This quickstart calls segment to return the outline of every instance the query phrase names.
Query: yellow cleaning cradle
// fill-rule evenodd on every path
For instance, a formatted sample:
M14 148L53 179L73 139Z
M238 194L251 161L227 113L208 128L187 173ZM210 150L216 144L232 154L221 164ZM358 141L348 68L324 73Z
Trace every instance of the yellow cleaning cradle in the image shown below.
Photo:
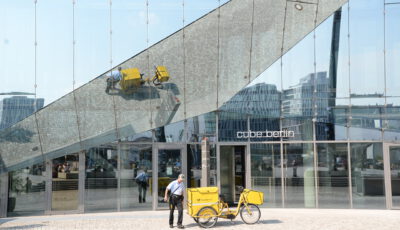
M130 93L140 87L142 83L142 81L139 69L137 68L131 68L127 69L121 70L122 78L120 84L121 88L124 93Z
M191 216L196 216L200 209L206 206L210 206L213 207L217 212L218 210L219 198L218 187L203 187L201 188L191 188L187 189L187 198L188 214Z

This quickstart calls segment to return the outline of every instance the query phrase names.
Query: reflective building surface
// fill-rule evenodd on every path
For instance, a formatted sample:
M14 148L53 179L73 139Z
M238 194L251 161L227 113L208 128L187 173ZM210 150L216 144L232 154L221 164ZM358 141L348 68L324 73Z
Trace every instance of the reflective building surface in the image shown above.
M167 209L168 205L162 199L166 186L182 172L187 178L187 187L217 186L230 203L238 202L240 186L264 191L264 207L392 209L400 209L400 80L400 0L308 0L304 1L286 0L154 0L32 1L0 2L0 66L0 113L0 216Z

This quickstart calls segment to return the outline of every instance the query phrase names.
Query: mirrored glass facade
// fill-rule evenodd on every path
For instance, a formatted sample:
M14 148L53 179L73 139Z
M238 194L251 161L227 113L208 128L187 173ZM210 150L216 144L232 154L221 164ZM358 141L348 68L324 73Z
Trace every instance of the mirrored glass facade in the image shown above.
M390 209L399 204L395 200L400 192L396 177L398 163L396 146L400 144L400 29L400 2L381 0L294 1L290 0L137 0L78 1L24 0L0 3L0 57L0 172L8 178L8 215L52 214L61 211L84 212L150 210L166 207L161 198L167 184L181 173L186 174L188 187L199 187L205 180L209 186L219 186L234 202L238 195L238 185L264 191L265 207L312 208L347 208Z

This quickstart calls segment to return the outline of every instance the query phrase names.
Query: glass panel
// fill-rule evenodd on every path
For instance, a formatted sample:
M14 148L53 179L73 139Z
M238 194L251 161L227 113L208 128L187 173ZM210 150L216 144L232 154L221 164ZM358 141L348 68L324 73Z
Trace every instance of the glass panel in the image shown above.
M316 140L347 140L347 129L349 121L350 112L349 99L323 99L317 98L315 102L319 105L315 124Z
M282 32L284 27L286 1L264 0L254 0L254 8L252 40L251 67L251 80L262 78L265 83L276 84L278 90L281 90L280 79L280 58L282 51L281 51L283 36ZM279 72L270 72L271 66L273 62L278 63L274 69ZM265 70L269 74L275 74L275 76L264 77L260 77Z
M112 95L105 93L107 86L107 76L111 74L109 73L96 77L111 67L110 58L110 1L94 0L92 1L80 1L76 3L75 12L76 16L76 36L76 56L75 60L76 66L76 87L83 84L94 78L91 82L79 88L75 91L76 103L80 132L83 148L87 149L116 140L116 120L114 110L114 103ZM99 50L98 47L104 47Z
M34 116L30 116L18 123L11 127L0 132L0 162L6 167L14 166L20 168L24 166L24 165L29 166L39 162L43 162L41 147L39 140L35 118Z
M182 121L171 124L158 128L155 129L155 136L156 142L180 142L184 141L185 136L184 133L184 128L185 126L184 121Z
M213 111L217 109L217 85L218 63L218 11L214 11L203 18L197 21L185 28L185 36L184 40L185 50L185 73L186 107L187 117L197 116L209 111ZM190 0L188 4L193 5L195 1L198 5L203 5L203 1L194 0ZM219 3L214 0L217 5Z
M390 161L391 178L392 196L392 205L395 209L400 207L400 147L395 146L397 147L389 147Z
M71 155L66 155L62 157L52 160L52 210L56 211L77 210L79 203L79 191L78 187L79 173L79 154L73 154Z
M0 28L2 28L0 32L0 76L5 76L1 78L0 91L0 121L0 130L6 128L32 114L35 110L34 104L35 100L34 97L35 77L33 73L35 68L34 23L31 19L34 18L34 5L33 1L13 1L9 2L3 0L0 4ZM36 107L39 109L43 107L44 99L38 99Z
M250 64L251 34L253 10L253 1L231 1L220 9L219 42L219 62L218 95L218 106L220 106L231 98L241 89L250 82Z
M315 112L317 117L316 130L316 140L347 140L347 129L346 131L349 100L340 98L348 98L350 94L349 91L349 83L348 36L348 9L346 4L342 9L340 9L316 28L315 32L316 36L315 44L316 56L316 67L317 71L320 76L315 83L315 89L316 105Z
M313 161L314 157L313 146L312 144L304 144L301 143L297 144L284 144L283 147L284 147L283 151L284 157L282 164L284 168L285 200L285 207L294 208L311 208L315 207L315 188L314 165Z
M191 145L187 145L188 159L188 167L187 165L188 170L188 174L187 187L200 187L202 175L202 154L201 145L199 144L193 144Z
M77 88L93 79L106 71L110 68L110 13L109 9L110 9L109 1L99 0L91 0L89 1L75 1L75 80L75 88ZM115 36L112 37L118 40L119 38ZM99 88L104 88L102 84ZM117 29L115 33L119 33Z
M108 95L104 92L106 85L106 75L103 75L87 84L74 91L75 92L77 113L79 124L81 140L82 140L83 148L88 148L111 142L116 140L116 122L115 118L113 97L112 95Z
M30 215L43 214L44 212L46 203L45 198L45 182L46 178L45 165L42 163L29 166L15 171L9 172L8 202L7 216L19 216Z
M79 132L74 102L74 97L72 93L70 93L43 109L37 112L37 119L41 140L43 152L45 154L50 153L59 155L51 157L58 157L58 156L76 152L80 150Z
M381 140L382 138L383 118L385 109L384 105L385 103L383 98L358 98L356 99L351 99L351 116L349 132L349 138L352 140Z
M218 8L219 5L218 0L205 0L201 1L195 0L186 0L184 1L185 19L185 25L187 25L209 13L211 11Z
M45 99L45 105L49 104L72 90L73 86L73 38L73 32L72 27L73 23L72 4L72 0L62 0L58 1L48 0L41 0L37 2L37 37L38 41L37 64L37 97ZM32 76L31 72L28 76Z
M42 108L44 103L44 99L40 98L36 99L31 96L27 97L28 96L0 96L0 131L11 126L27 117L33 113L37 110Z
M245 88L238 93L243 98L242 103L237 105L237 107L241 108L243 113L247 113L251 114L250 119L250 131L259 131L263 132L270 131L280 131L281 99L282 92L281 91L281 70L280 66L281 60L278 60L254 80ZM250 138L251 141L279 141L281 138L261 137Z
M204 114L196 117L190 118L187 121L187 141L190 142L201 142L201 140L205 137L207 137L211 142L216 141L216 113L214 112L209 112L211 113Z
M313 95L315 82L326 80L326 73L317 73L317 77L315 77L314 68L314 55L308 55L304 56L304 53L314 53L314 43L313 34L309 34L300 42L287 53L282 58L283 65L282 70L283 91L282 100L282 114L284 118L282 121L282 129L284 129L295 132L294 140L313 140L313 134L312 121L313 113Z
M218 115L218 123L219 141L231 141L244 142L248 140L248 136L245 136L241 133L248 131L248 122L247 115L239 113L231 112L219 112Z
M384 90L384 66L383 45L384 43L382 34L384 30L384 12L382 0L370 0L367 5L364 0L350 0L350 17L349 21L350 25L350 75L351 97L361 96L378 97L384 94ZM358 83L363 82L363 84Z
M282 207L281 166L280 151L281 149L279 144L251 144L251 187L256 190L264 192L264 207Z
M311 4L294 1L287 2L285 21L285 32L284 37L283 52L285 53L295 45L299 46L300 43L296 44L299 41L308 33L314 29L316 16L317 16L317 4ZM302 64L309 64L310 57L312 60L314 55L301 55L302 58L297 58L297 63L300 68ZM304 65L303 71L298 71L293 77L298 78L305 76L310 73L315 72L306 70L313 66ZM301 54L309 53L307 54L312 54L313 49L312 49ZM312 37L312 35L308 35L308 37Z
M118 186L117 177L118 171L117 167L118 157L118 152L116 147L113 143L109 145L105 145L89 149L86 153L86 169L85 192L85 212L104 211L116 211L118 203Z
M347 144L345 143L339 143L335 144L317 144L318 158L318 191L319 203L318 201L319 208L350 208L349 183L348 171Z
M133 1L127 0L112 0L112 43L113 63L118 64L124 61L148 47L146 41L147 37L146 31L147 29L146 16L146 0L137 0Z
M120 65L123 75L120 81L114 83L114 89L110 89L107 94L114 95L114 99L116 114L116 122L118 130L118 135L123 138L141 133L151 129L151 124L150 101L161 97L156 88L151 82L151 86L143 81L147 78L153 78L154 72L153 65L162 65L155 63L149 63L148 52L143 50L147 47L147 9L146 0L133 1L125 0L113 1L112 10L113 8L113 53L116 63L125 62ZM140 75L132 75L126 74L126 71L137 69ZM150 21L161 16L150 13L149 18ZM110 83L103 82L104 86L109 85L107 88L112 88ZM134 56L126 61L124 60L128 58ZM114 69L114 73L119 70ZM169 105L164 103L164 107ZM103 80L109 79L108 76Z
M155 71L155 67L160 66L166 67L170 77L167 82L161 82L153 81L154 88L159 96L151 101L152 123L152 128L160 127L170 123L183 120L186 116L184 106L185 101L184 94L184 81L185 83L184 62L183 35L182 31L177 31L183 27L183 8L182 1L176 0L171 1L157 0L149 0L149 36L150 44L157 43L149 50L149 71L150 77L154 76ZM170 36L162 42L156 43L167 37Z
M171 0L167 1L163 0L148 0L149 6L148 11L149 9L149 37L150 45L152 45L167 37L182 28L183 22L183 6L181 0Z
M182 167L181 152L179 149L175 150L168 150L160 149L158 152L158 206L162 208L168 207L168 203L165 203L163 200L166 188L170 182L177 179L180 173L182 173Z
M384 133L384 140L392 140L396 141L400 140L400 97L389 97L386 99L386 103L387 103L385 116L384 127L385 132Z
M353 208L359 208L382 209L386 207L385 204L384 170L383 162L382 143L353 143L350 145L351 149L351 154L352 186Z
M115 89L110 90L107 94L109 95L114 95L113 101L114 99L118 131L120 137L125 137L134 135L151 129L151 122L150 103L151 99L161 98L155 86L139 83L141 84L133 86L126 83L119 82L115 84ZM149 77L153 77L148 74L148 64L146 56L148 52L142 52L136 57L121 65L122 72L128 69L138 68L137 69L142 75L143 73L142 79ZM107 84L105 81L110 76L107 76L102 83L104 88ZM165 119L162 117L158 117L158 119ZM130 77L128 76L123 76L123 78ZM164 121L158 121L162 123Z
M385 40L386 70L386 96L400 96L400 90L399 92L400 85L400 81L397 76L400 76L400 68L398 64L400 61L400 34L399 30L400 12L400 4L392 4L388 5L385 5Z
M150 86L156 95L156 97L152 97L151 103L152 121L153 127L160 127L170 123L183 120L185 118L184 109L185 100L184 95L184 87L185 77L183 61L184 61L183 38L182 30L172 35L162 42L155 44L149 51L149 65L151 77L156 73L155 67L160 66L164 66L167 70L170 77L168 81L160 82L162 81L150 81Z
M121 186L120 197L121 210L140 210L144 209L148 210L152 208L152 170L152 145L123 144L121 147L121 163L120 182Z

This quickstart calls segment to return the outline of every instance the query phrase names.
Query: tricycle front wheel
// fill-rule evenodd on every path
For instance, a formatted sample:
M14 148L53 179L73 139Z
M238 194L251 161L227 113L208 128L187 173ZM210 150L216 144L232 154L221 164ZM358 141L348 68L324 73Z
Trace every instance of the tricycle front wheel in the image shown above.
M253 204L247 204L247 206L245 205L243 205L240 211L240 214L243 221L247 224L254 224L258 222L260 218L261 214L260 210L258 206Z
M209 206L207 206L200 209L197 215L197 221L196 221L199 225L200 226L204 228L210 228L214 226L217 222L218 218L217 213L215 209Z

